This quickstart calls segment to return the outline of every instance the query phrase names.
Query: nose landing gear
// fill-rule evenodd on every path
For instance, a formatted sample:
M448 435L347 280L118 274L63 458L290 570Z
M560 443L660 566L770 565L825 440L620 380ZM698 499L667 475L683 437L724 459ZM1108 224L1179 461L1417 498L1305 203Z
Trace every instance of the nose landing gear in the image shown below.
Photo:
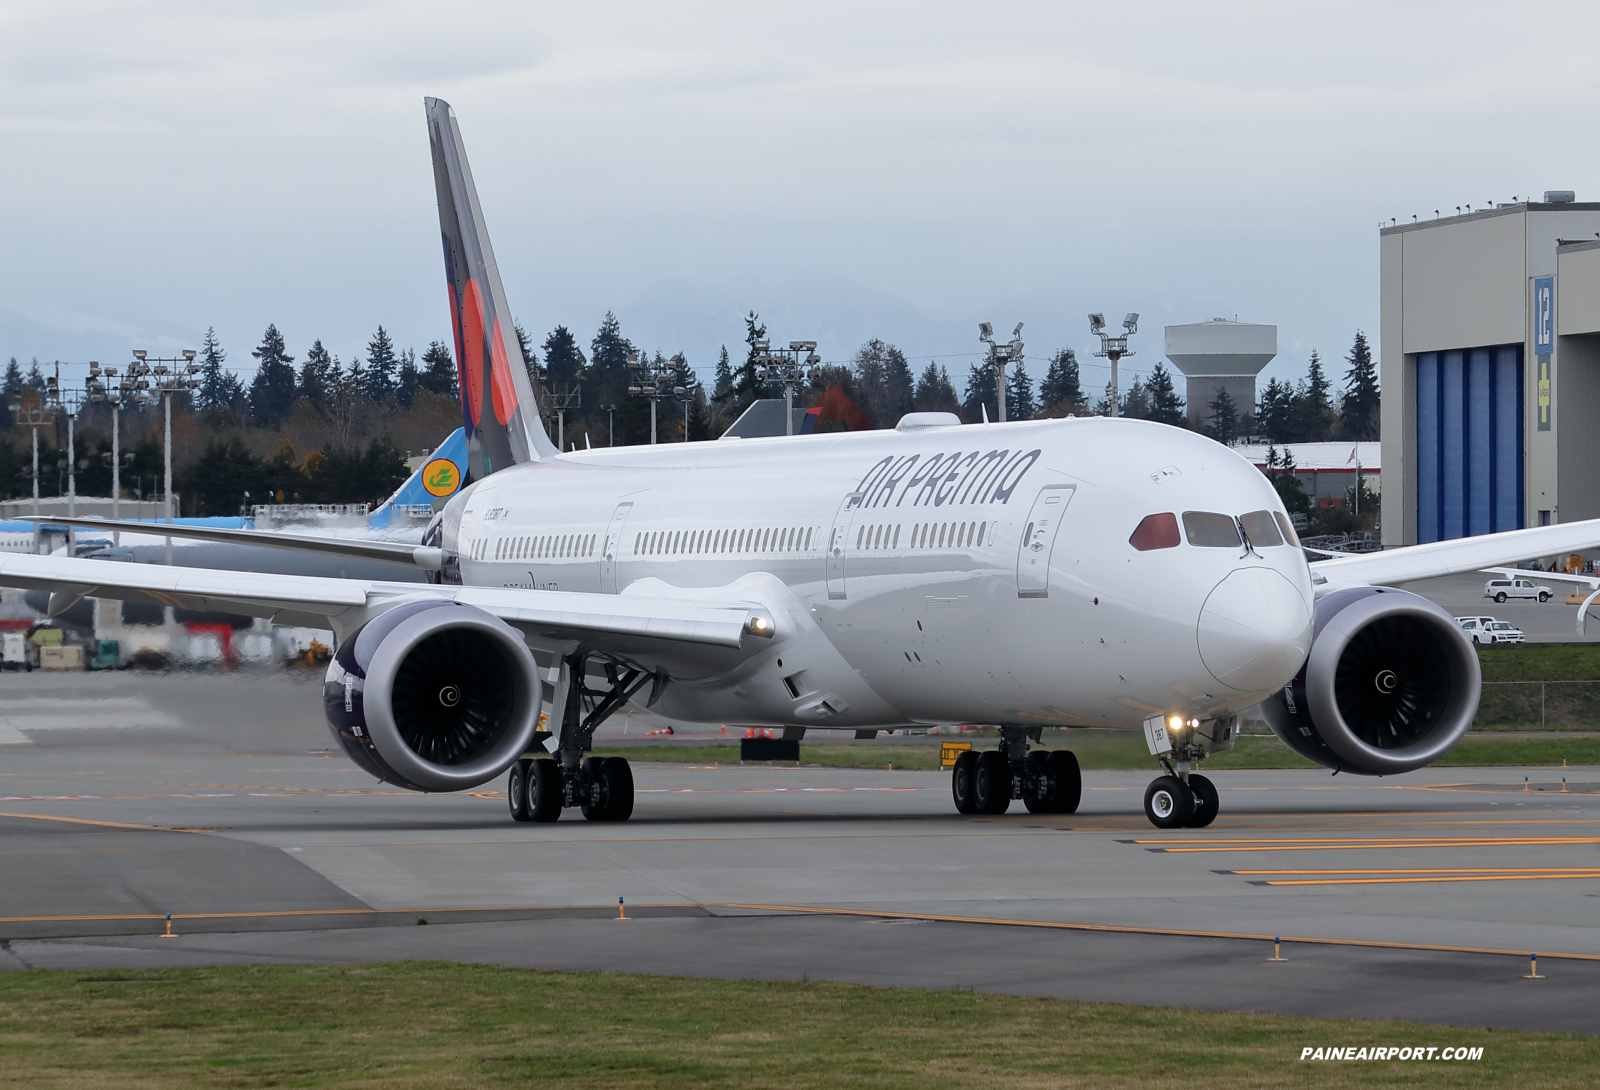
M1215 786L1207 777L1191 771L1191 765L1212 753L1233 747L1237 731L1237 717L1231 716L1207 721L1155 718L1144 724L1150 751L1161 763L1167 774L1154 779L1145 790L1144 805L1147 818L1158 828L1202 828L1210 825L1218 815L1221 803Z
M957 811L964 814L1005 814L1013 799L1021 798L1030 813L1063 814L1076 812L1081 796L1081 776L1077 759L1071 751L1028 751L1028 742L1039 742L1042 728L1001 726L1002 744L995 751L965 751L957 760L952 770L952 795Z

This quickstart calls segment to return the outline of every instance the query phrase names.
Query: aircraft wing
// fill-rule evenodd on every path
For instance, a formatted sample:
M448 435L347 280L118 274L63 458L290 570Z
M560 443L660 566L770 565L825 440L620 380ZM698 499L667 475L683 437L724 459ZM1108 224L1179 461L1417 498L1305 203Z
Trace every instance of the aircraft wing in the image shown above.
M0 586L50 591L49 613L57 615L83 597L119 599L187 609L224 611L272 618L276 623L345 629L361 622L388 603L432 598L478 607L545 641L572 641L603 650L631 651L664 643L743 648L750 637L768 638L777 630L771 610L747 603L705 604L685 599L511 588L435 585L223 571L24 554L0 555Z
M1532 558L1600 548L1600 519L1474 536L1313 562L1309 565L1318 596L1343 586L1390 585L1501 566Z
M80 529L112 531L291 550L385 562L417 567L429 571L439 571L443 553L437 548L370 540L293 535L263 531L123 521L83 517L50 517L22 519L52 526L68 526Z

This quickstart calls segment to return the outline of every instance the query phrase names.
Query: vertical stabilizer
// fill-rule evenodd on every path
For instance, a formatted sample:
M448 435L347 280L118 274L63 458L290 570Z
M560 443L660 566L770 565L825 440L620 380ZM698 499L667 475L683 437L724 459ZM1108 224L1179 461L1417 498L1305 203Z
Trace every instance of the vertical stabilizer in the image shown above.
M452 327L454 332L468 453L468 481L475 480L513 464L550 458L558 453L543 427L535 388L518 343L454 112L445 100L425 97L441 229Z

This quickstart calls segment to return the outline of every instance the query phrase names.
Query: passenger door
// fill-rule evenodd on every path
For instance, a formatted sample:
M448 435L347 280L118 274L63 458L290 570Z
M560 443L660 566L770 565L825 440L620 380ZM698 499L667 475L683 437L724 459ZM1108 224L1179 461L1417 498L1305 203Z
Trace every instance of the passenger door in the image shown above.
M617 593L617 570L623 531L633 505L631 501L620 503L614 512L607 530L602 557L601 590L605 593Z
M825 556L826 578L829 600L842 600L847 598L845 571L848 534L864 494L858 492L847 495L841 503L831 529Z
M1075 492L1075 485L1047 485L1040 490L1030 511L1019 545L1017 564L1017 582L1018 596L1024 598L1046 598L1048 591L1051 556L1069 504Z

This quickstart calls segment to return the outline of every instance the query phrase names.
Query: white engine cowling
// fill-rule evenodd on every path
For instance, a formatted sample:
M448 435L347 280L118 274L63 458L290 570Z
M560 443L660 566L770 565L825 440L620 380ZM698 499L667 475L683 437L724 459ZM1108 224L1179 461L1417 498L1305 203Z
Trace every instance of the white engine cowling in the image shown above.
M434 792L468 789L493 779L515 762L531 744L538 723L542 689L531 653L515 628L478 608L447 602L419 602L400 606L369 621L343 642L331 660L324 684L324 704L330 727L347 755L380 780L413 790Z
M1313 643L1303 667L1287 689L1262 702L1262 712L1278 737L1302 756L1332 769L1367 775L1397 774L1428 765L1448 752L1467 731L1478 711L1482 675L1475 650L1446 611L1417 594L1386 588L1362 587L1336 591L1317 601Z

